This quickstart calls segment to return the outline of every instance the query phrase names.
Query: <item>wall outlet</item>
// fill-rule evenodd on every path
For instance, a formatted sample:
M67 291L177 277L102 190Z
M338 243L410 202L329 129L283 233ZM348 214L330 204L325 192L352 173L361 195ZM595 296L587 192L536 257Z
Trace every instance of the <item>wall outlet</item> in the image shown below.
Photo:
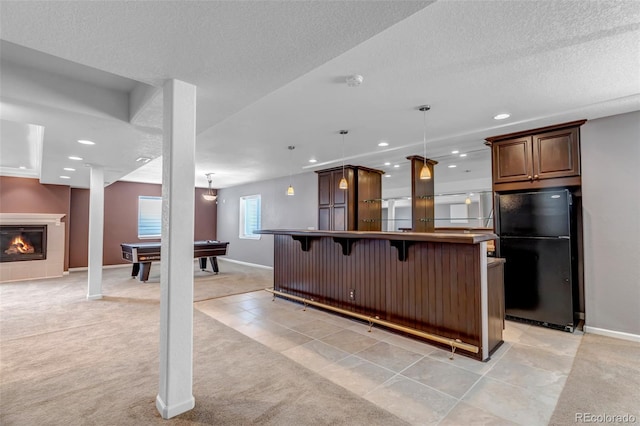
M349 294L349 299L351 300L355 300L355 291L354 289L350 289Z

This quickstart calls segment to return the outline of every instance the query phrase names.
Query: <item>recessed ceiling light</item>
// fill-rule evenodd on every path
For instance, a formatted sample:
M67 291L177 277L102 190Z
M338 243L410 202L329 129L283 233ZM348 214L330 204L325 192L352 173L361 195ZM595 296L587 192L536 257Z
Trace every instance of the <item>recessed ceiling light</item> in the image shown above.
M83 159L83 158L76 156L69 156L68 158L72 160L78 161L82 161Z
M62 175L58 177L62 178L60 179L71 179L69 178L71 177Z
M411 197L407 197L407 200L411 200Z
M389 145L389 143L384 141L382 141L378 143L378 146L383 147L385 147Z
M64 170L67 171L75 171L76 169L68 167L65 167Z
M493 118L496 120L501 120L506 119L510 117L510 114L506 113L502 113L495 115Z
M400 166L399 164L396 164L392 167L397 168L401 167Z
M147 163L151 160L150 158L146 157L138 157L136 160L136 162Z
M447 167L449 168L456 168L457 166L453 164L452 164Z
M468 155L465 153L461 154L460 153L460 157L465 157Z
M78 143L86 145L95 145L95 142L88 140L78 140Z
M317 161L317 159L313 158L311 159L309 159L309 163L316 163Z
M392 175L388 174L383 175L387 178L392 177L390 176Z
M460 152L458 150L454 150L450 153L454 154L458 154Z
M27 168L24 166L19 166L19 169L25 170Z
M392 163L388 162L385 162L384 165L386 166L388 166Z

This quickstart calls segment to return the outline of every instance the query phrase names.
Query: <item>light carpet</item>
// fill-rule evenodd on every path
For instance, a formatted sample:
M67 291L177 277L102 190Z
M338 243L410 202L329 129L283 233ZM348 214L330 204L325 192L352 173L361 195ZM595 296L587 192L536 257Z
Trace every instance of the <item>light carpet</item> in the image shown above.
M193 393L197 403L193 410L167 421L161 419L154 405L158 387L159 303L156 297L158 284L151 281L145 284L130 280L126 268L104 271L104 300L86 301L86 273L73 273L64 278L0 284L0 425L135 425L157 424L202 425L309 425L394 425L407 424L393 415L200 312L194 310L194 374ZM268 278L253 284L261 288L269 285ZM224 265L230 282L236 282L230 270ZM203 293L201 297L216 297L217 292ZM211 275L211 281L223 281ZM261 271L244 271L250 275Z

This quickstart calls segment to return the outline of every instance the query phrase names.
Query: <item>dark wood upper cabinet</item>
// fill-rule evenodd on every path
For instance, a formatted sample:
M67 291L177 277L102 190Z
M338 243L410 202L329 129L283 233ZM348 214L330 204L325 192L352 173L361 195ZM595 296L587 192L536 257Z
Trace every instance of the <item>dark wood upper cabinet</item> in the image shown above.
M344 190L339 188L339 183L343 176L343 168L341 167L317 171L318 175L318 203L319 211L318 230L351 230L380 231L382 226L381 181L382 171L371 169L365 167L348 165L344 167L344 176L348 184L348 189Z
M492 159L493 187L494 191L502 191L528 189L535 189L558 186L577 186L581 185L580 170L580 152L579 127L587 120L581 120L573 122L488 138L486 144L492 147Z
M532 140L530 136L497 142L492 148L493 174L493 183L498 183L524 181L530 181L533 175L532 168Z
M578 128L571 128L532 136L533 144L533 165L534 179L551 179L560 177L575 176L580 175L579 139Z

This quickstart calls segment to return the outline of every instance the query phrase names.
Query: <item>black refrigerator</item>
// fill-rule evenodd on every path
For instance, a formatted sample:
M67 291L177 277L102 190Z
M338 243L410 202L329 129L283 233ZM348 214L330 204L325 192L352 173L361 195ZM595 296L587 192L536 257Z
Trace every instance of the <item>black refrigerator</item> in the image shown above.
M504 280L505 290L505 306L507 318L531 322L541 325L573 332L576 324L577 274L576 217L571 192L567 189L545 191L497 194L497 203L496 232L499 237L498 256L506 259Z

